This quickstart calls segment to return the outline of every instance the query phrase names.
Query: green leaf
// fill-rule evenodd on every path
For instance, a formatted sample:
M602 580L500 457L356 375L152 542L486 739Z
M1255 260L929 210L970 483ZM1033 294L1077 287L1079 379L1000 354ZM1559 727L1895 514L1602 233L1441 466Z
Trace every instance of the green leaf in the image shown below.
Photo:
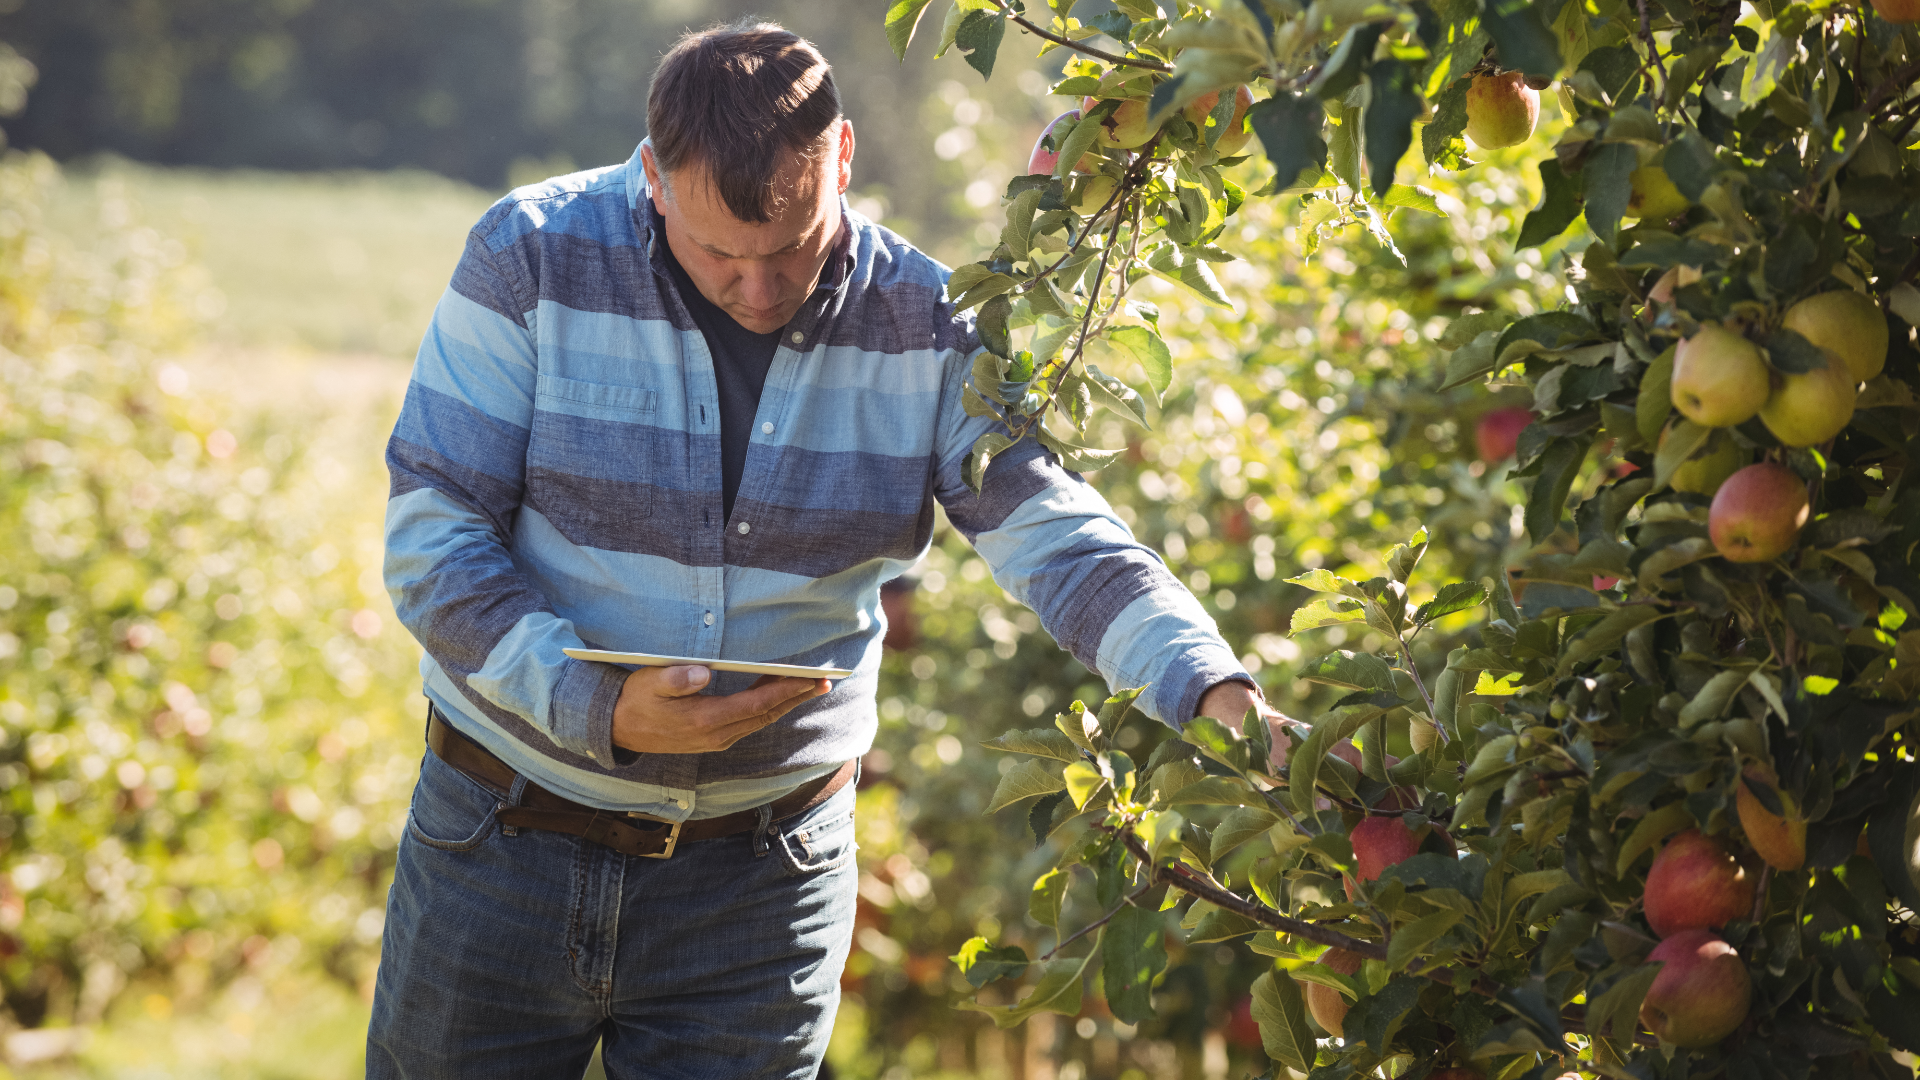
M1376 655L1342 650L1325 656L1309 665L1298 677L1311 681L1356 690L1393 690L1392 670L1387 663Z
M1009 204L1006 214L1006 223L1001 234L1002 241L1007 247L1015 260L1024 260L1031 247L1031 227L1041 199L1045 193L1044 188L1032 187L1023 191Z
M1106 334L1106 340L1126 355L1140 364L1146 373L1149 385L1155 393L1157 403L1171 384L1172 370L1171 353L1163 339L1152 328L1135 325L1112 330Z
M1366 595L1360 588L1357 582L1338 576L1324 569L1315 569L1299 575L1285 579L1286 584L1294 584L1317 592L1338 594L1356 600L1365 599Z
M1689 729L1699 724L1722 715L1737 693L1748 684L1751 667L1743 666L1717 672L1680 711L1678 719L1682 729Z
M1567 498L1586 456L1586 447L1571 437L1554 437L1539 457L1540 465L1529 496L1525 513L1526 528L1534 544L1541 543L1558 528Z
M1635 426L1645 443L1650 446L1657 445L1659 434L1672 412L1670 389L1675 348L1670 346L1649 364L1642 377L1635 407Z
M1659 443L1654 460L1654 480L1656 489L1663 487L1671 480L1674 470L1691 458L1698 449L1705 445L1714 430L1682 418L1668 430L1664 441Z
M959 967L969 983L977 989L994 980L1008 977L1019 978L1030 964L1025 949L1018 946L991 947L985 938L976 936L968 940L950 959Z
M1579 315L1565 311L1549 311L1524 318L1515 322L1502 333L1495 351L1498 365L1503 367L1535 353L1563 350L1593 339L1598 335L1591 322Z
M1499 62L1502 67L1521 70L1530 75L1553 78L1560 74L1562 60L1555 36L1542 18L1541 10L1527 0L1486 0L1483 13L1483 24L1496 45Z
M1648 813L1639 820L1618 852L1615 868L1616 877L1624 877L1637 858L1664 838L1692 825L1693 817L1684 800L1667 804Z
M1380 200L1382 205L1421 211L1443 217L1448 216L1438 203L1435 195L1426 189L1418 186L1396 184L1390 188Z
M1052 729L1024 729L1009 731L994 739L980 744L985 748L1015 753L1051 758L1066 762L1081 761L1080 750L1063 732Z
M888 9L885 19L885 28L888 40L898 60L903 62L907 50L920 20L931 0L896 0Z
M1574 666L1612 650L1632 630L1662 618L1670 613L1651 605L1634 605L1619 608L1590 626L1573 641L1561 656L1557 672L1563 676L1571 671Z
M1146 260L1148 268L1165 279L1185 287L1211 305L1231 311L1233 306L1225 297L1207 261L1176 244L1166 243L1156 248Z
M1114 693L1103 702L1095 718L1094 728L1102 736L1110 738L1115 734L1133 709L1138 698L1147 687L1143 686L1123 689Z
M1199 749L1204 754L1237 770L1247 767L1247 750L1243 736L1235 732L1217 717L1197 716L1184 725L1181 732L1182 738Z
M1059 932L1060 920L1072 878L1068 870L1057 868L1047 872L1035 881L1029 899L1029 915L1035 922Z
M1289 634L1308 630L1366 620L1364 603L1343 599L1320 598L1298 608L1292 613Z
M1204 913L1187 938L1188 945L1225 941L1261 932L1264 928L1260 924L1237 912L1215 908Z
M1328 56L1308 90L1323 100L1341 99L1360 82L1365 66L1373 59L1376 45L1384 30L1382 23L1362 22L1347 29L1339 43Z
M1070 1016L1078 1015L1082 1006L1082 974L1094 954L1090 953L1088 957L1059 959L1044 966L1041 978L1018 1004L1009 1006L990 1006L971 1001L960 1002L956 1007L985 1014L993 1019L997 1027L1004 1029L1015 1027L1042 1010Z
M1041 761L1028 759L1019 762L1001 778L987 809L990 814L1021 800L1062 790L1066 783Z
M1081 761L1068 765L1064 774L1064 784L1077 809L1084 809L1090 799L1107 782L1094 765Z
M1067 793L1062 790L1040 798L1033 805L1028 814L1029 829L1034 836L1036 848L1043 846L1049 836L1057 825L1055 815L1058 809L1067 800Z
M1496 366L1496 349L1502 330L1489 329L1480 333L1471 341L1454 349L1449 357L1445 374L1440 390L1452 389L1490 374ZM1499 319L1504 323L1505 317Z
M1457 910L1443 910L1414 921L1395 930L1388 943L1387 965L1392 972L1402 972L1413 959L1424 954L1427 947L1444 935L1465 918L1464 913Z
M1426 163L1430 168L1445 153L1451 143L1463 133L1466 120L1466 93L1471 85L1471 78L1462 78L1452 81L1434 101L1434 115L1422 131L1422 151Z
M1169 796L1166 801L1168 806L1200 804L1239 806L1255 801L1259 798L1245 782L1237 778L1221 776L1209 776L1183 786Z
M1325 168L1329 148L1323 136L1326 115L1318 100L1310 96L1282 90L1267 100L1258 102L1247 111L1248 122L1275 168L1274 190L1282 190L1294 186L1303 174L1316 175Z
M1646 995L1661 969L1659 964L1649 964L1630 971L1588 1004L1589 1033L1596 1035L1609 1031L1613 1039L1631 1039L1639 1030L1638 1017Z
M1210 840L1210 858L1216 862L1226 854L1243 843L1265 832L1281 821L1279 815L1261 806L1244 806L1229 813L1214 831Z
M1540 162L1539 169L1543 190L1541 202L1526 215L1515 243L1517 249L1537 246L1560 235L1581 215L1583 200L1583 174L1568 176L1557 159L1550 157Z
M963 52L966 62L982 74L983 79L990 78L1006 26L1006 17L1004 13L976 10L968 13L961 23L954 42Z
M1259 1027L1264 1050L1269 1058L1296 1073L1307 1074L1313 1067L1317 1049L1312 1027L1309 1023L1303 993L1286 971L1272 968L1253 982L1251 1012Z
M1081 702L1076 701L1067 709L1055 715L1055 727L1075 745L1088 752L1098 752L1098 747L1093 740L1100 732L1097 715L1089 713Z
M980 491L984 476L990 468L993 456L1014 444L1013 440L1005 434L998 432L990 432L977 439L971 448L963 470L963 480L977 495Z
M1637 150L1629 142L1602 143L1590 154L1583 170L1582 182L1586 197L1585 212L1589 227L1603 242L1612 243L1619 222L1625 212L1631 196L1630 174L1639 166Z
M1055 177L1065 178L1093 147L1101 132L1100 122L1084 118L1062 137L1056 136L1059 156L1053 173Z
M1417 609L1414 616L1414 625L1424 626L1440 618L1478 606L1486 600L1486 592L1484 586L1477 582L1455 582L1442 587L1433 599Z
M1364 116L1365 148L1375 197L1384 196L1392 187L1398 163L1412 144L1412 124L1423 112L1424 102L1414 85L1414 70L1404 61L1392 57L1373 62L1367 69L1366 77L1370 87L1370 98Z
M1345 1023L1346 1031L1353 1031L1357 1019L1362 1034L1368 1046L1384 1056L1401 1021L1414 1006L1428 982L1416 976L1395 976L1385 986L1356 1004Z
M1087 386L1095 403L1105 407L1117 415L1147 430L1152 430L1147 418L1144 401L1137 392L1120 380L1103 372L1089 363L1085 368Z
M1165 919L1157 910L1128 905L1114 915L1102 932L1101 948L1104 992L1109 1006L1118 1020L1127 1023L1138 1024L1152 1017L1151 992L1153 981L1167 966L1167 955L1164 943Z

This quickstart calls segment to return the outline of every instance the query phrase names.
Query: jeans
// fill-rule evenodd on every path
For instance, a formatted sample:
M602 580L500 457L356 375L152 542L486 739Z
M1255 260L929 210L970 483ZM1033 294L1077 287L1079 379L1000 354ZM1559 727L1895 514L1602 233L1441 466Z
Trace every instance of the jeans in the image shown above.
M428 752L424 759L390 892L367 1049L368 1078L579 1078L599 1043L609 1079L813 1078L819 1069L839 999L838 982L850 945L857 896L852 783L814 809L767 831L681 844L669 860L632 857L572 836L523 828L509 837L493 818L501 798Z

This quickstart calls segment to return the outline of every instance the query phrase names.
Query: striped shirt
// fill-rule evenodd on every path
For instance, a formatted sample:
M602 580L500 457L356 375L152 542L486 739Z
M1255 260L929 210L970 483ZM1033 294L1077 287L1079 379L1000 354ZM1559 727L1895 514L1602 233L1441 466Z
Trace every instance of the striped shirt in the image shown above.
M1055 640L1114 687L1148 685L1139 707L1179 727L1211 684L1248 677L1204 610L1089 485L1028 439L995 459L977 496L962 483L962 461L992 421L967 416L960 395L978 345L971 321L944 298L946 268L843 206L840 238L822 282L783 331L755 415L744 474L731 516L723 512L718 394L710 351L673 283L637 153L625 164L563 176L509 193L478 222L422 343L387 456L391 476L384 573L400 619L422 644L425 691L453 724L540 786L586 804L679 820L715 816L763 802L868 750L877 728L875 694L884 623L878 589L928 550L938 504L989 563L1000 586L1036 611ZM565 657L565 646L848 668L853 675L721 753L636 755L612 746L612 714L628 669ZM707 693L745 690L754 676L715 672Z

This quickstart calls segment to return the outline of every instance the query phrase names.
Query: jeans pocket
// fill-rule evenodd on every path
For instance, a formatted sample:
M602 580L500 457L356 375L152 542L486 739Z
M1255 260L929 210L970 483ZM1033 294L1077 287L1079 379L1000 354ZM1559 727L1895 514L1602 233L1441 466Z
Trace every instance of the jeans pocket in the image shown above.
M429 752L425 757L408 816L407 831L416 841L439 850L454 852L471 850L485 841L494 830L499 797Z
M857 850L853 806L853 784L848 784L844 789L793 825L777 832L774 845L788 873L794 876L818 874L837 868L852 859Z

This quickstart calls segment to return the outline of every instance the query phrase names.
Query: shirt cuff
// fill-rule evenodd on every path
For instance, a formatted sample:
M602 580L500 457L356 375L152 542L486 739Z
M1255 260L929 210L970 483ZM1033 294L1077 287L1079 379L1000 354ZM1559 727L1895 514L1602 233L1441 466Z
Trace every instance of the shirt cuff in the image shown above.
M565 669L554 690L550 706L550 738L561 748L588 758L610 769L617 763L612 737L613 713L629 673L616 665L567 658Z
M1162 718L1177 731L1182 730L1187 722L1197 715L1200 702L1208 690L1222 682L1233 681L1242 682L1260 693L1257 683L1230 651L1222 647L1204 647L1191 650L1169 664L1161 679L1161 691L1156 697Z

